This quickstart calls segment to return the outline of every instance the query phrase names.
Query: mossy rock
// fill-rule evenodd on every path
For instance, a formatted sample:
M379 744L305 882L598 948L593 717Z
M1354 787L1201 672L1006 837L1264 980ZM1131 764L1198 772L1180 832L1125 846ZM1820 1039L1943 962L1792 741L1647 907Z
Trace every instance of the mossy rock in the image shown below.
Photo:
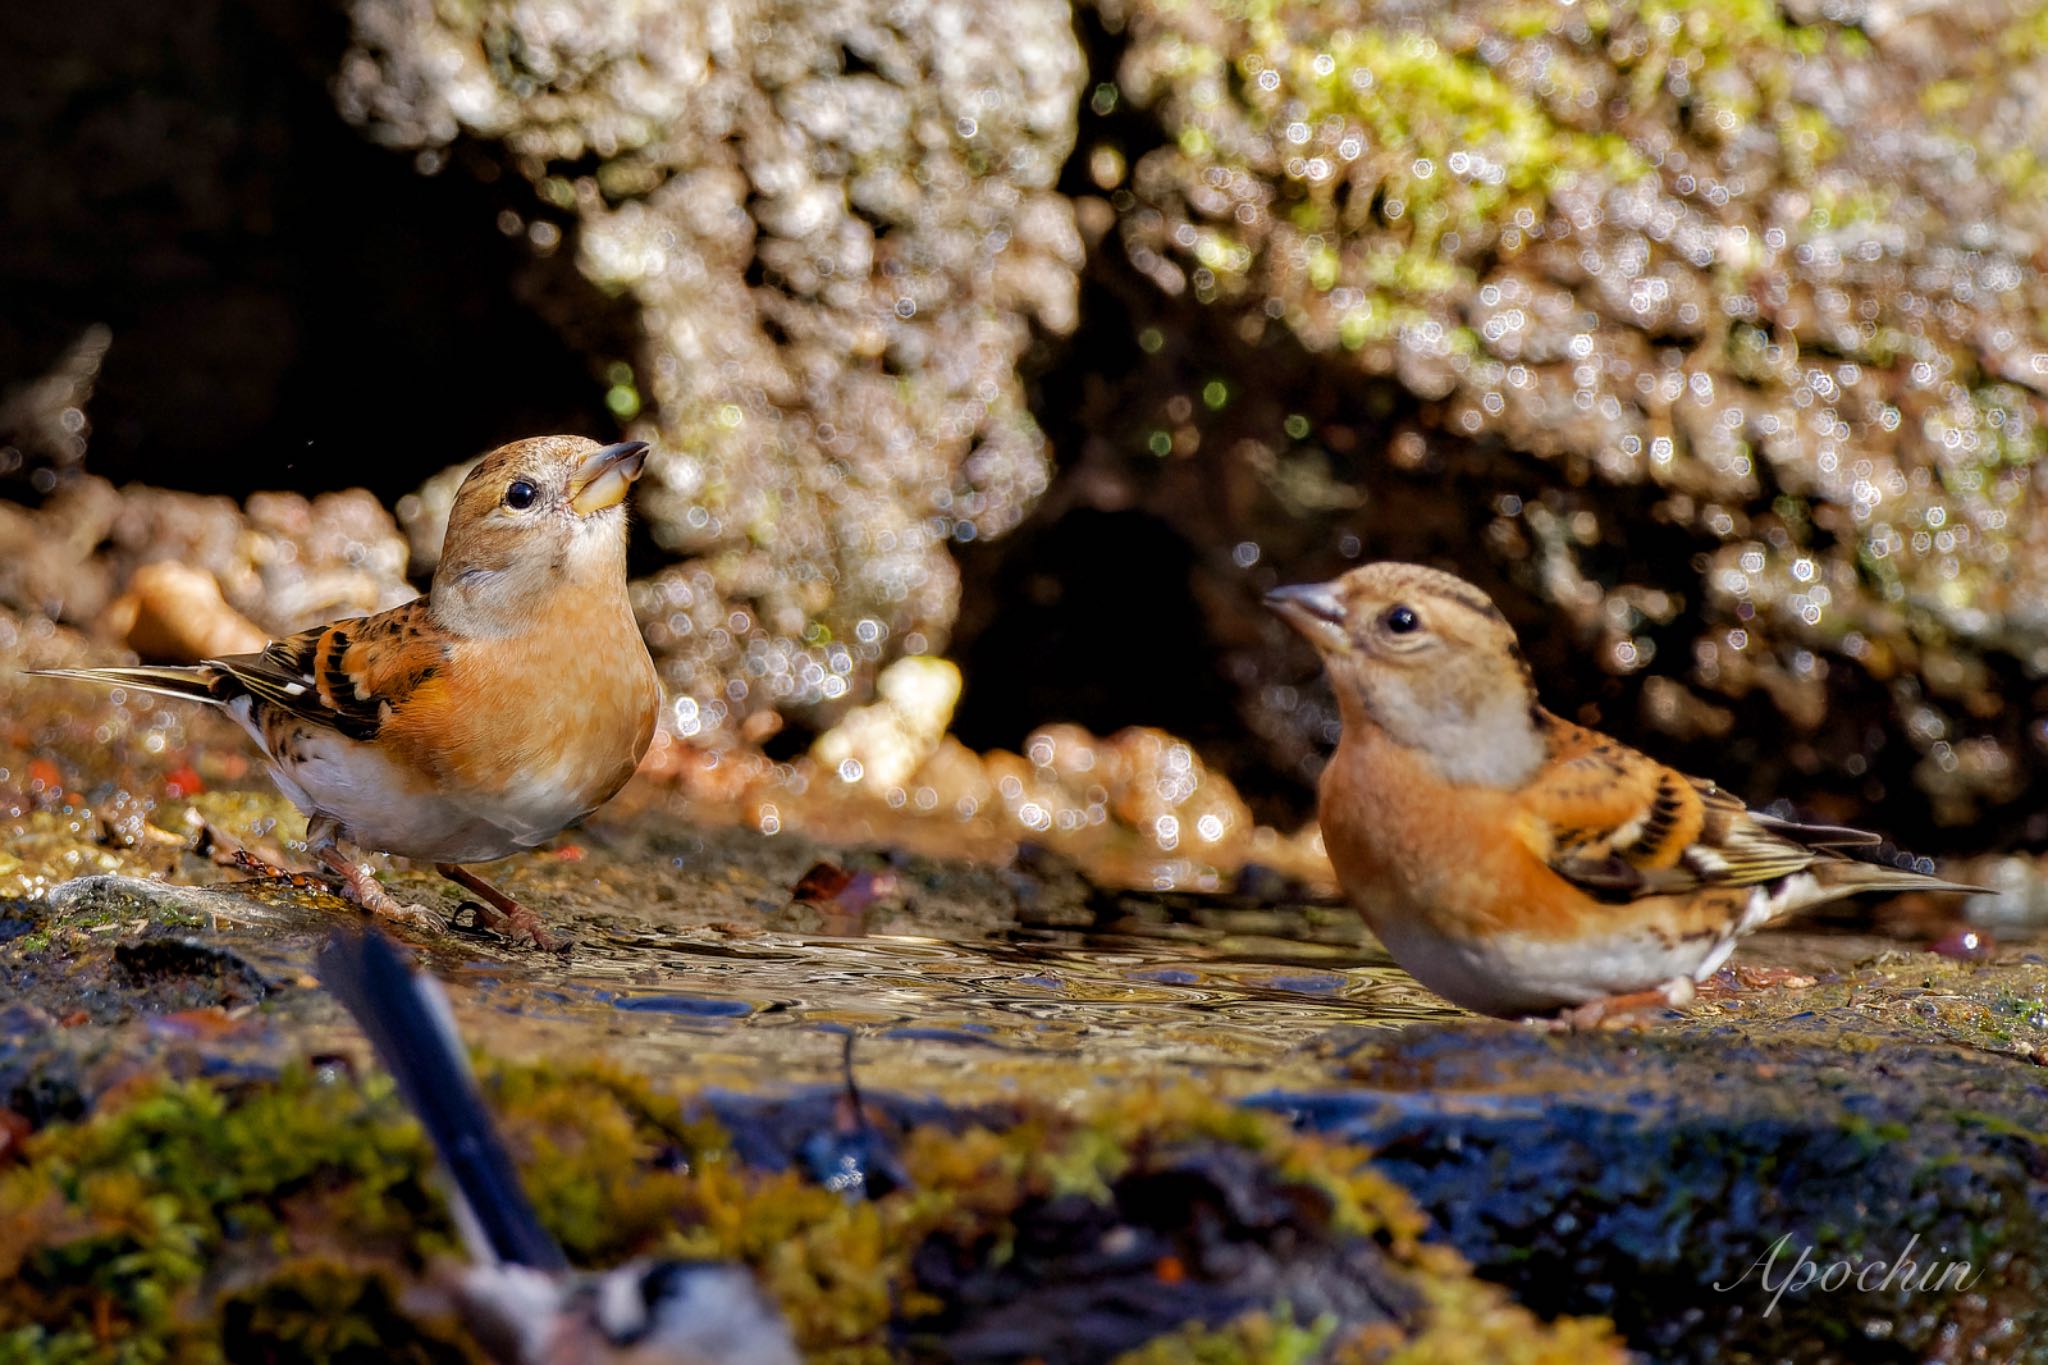
M895 1132L905 1182L874 1200L849 1199L794 1171L740 1162L722 1126L631 1076L599 1067L490 1067L488 1086L543 1217L579 1264L608 1264L639 1253L729 1257L748 1263L783 1306L808 1354L826 1360L1100 1360L1142 1346L1145 1361L1266 1359L1261 1343L1290 1342L1291 1359L1621 1360L1618 1343L1598 1321L1541 1323L1472 1275L1455 1253L1427 1244L1415 1205L1352 1149L1186 1087L1141 1090L1066 1113L1027 1103L1002 1128L939 1120ZM333 1066L257 1082L135 1085L78 1123L55 1123L30 1137L0 1187L0 1360L294 1358L460 1359L474 1350L454 1321L434 1268L456 1252L424 1138L380 1077L360 1087Z
M1375 1166L1419 1199L1444 1238L1538 1313L1609 1315L1632 1346L1661 1360L1914 1361L1937 1358L2048 1359L2048 1070L2037 1047L2048 1026L2048 967L2024 964L1978 972L1946 966L1904 968L1780 1003L1775 1017L1732 1024L1706 1019L1649 1032L1560 1038L1509 1026L1422 1028L1394 1037L1377 1034L1342 1056L1343 1082L1318 1095L1271 1095L1260 1102L1373 1151ZM2027 1038L1995 1037L1981 1016L2001 1017Z

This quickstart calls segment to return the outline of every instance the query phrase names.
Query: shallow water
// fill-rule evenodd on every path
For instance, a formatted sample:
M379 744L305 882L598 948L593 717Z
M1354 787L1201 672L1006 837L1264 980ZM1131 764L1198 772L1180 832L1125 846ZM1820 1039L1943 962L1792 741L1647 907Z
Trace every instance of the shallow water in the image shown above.
M471 1035L506 1053L593 1051L661 1076L746 1089L836 1080L846 1034L853 1033L863 1083L960 1099L1186 1074L1235 1094L1272 1086L1328 1086L1330 1061L1318 1044L1336 1034L1462 1017L1395 966L1343 905L1312 891L1258 897L1100 889L1070 865L1026 849L1007 866L919 857L880 847L832 847L797 834L711 826L666 797L643 795L573 836L574 859L544 856L505 866L506 884L576 938L566 959L458 936L427 950L452 989ZM1872 931L1868 923L1765 933L1746 945L1737 962L1826 977L1911 941ZM793 899L791 890L821 858L860 875L893 879L893 890L854 912Z
M897 899L850 915L790 900L788 889L820 855L881 862L882 853L826 850L800 838L733 829L705 835L689 869L663 869L629 851L661 827L643 810L628 827L600 823L573 870L540 862L508 878L518 893L552 906L551 922L572 922L576 944L563 962L494 946L481 958L450 941L429 953L464 1009L489 1010L497 1017L474 1024L495 1050L600 1046L617 1060L663 1075L686 1069L720 1085L830 1080L838 1074L844 1034L854 1033L862 1077L893 1086L1008 1085L1047 1062L1097 1077L1174 1069L1239 1073L1232 1088L1273 1077L1317 1037L1338 1026L1390 1027L1454 1015L1367 941L1347 911L1325 905L1217 905L1217 898L1094 892L1095 907L1065 899L1050 907L1020 908L1042 885L1031 875L960 864L921 863ZM595 883L610 904L586 905ZM1290 924L1313 939L1283 937Z

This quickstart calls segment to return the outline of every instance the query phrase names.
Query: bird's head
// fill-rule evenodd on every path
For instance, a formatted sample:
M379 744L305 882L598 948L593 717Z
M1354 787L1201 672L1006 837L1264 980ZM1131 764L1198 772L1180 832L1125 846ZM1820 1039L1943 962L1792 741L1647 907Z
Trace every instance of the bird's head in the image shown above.
M633 1261L601 1273L570 1278L515 1264L477 1264L465 1267L455 1277L455 1296L467 1324L494 1358L522 1362L558 1361L627 1362L637 1365L796 1365L801 1361L785 1319L744 1266L725 1262Z
M1372 725L1396 742L1428 753L1447 779L1509 785L1540 762L1533 686L1511 626L1484 592L1452 574L1419 565L1385 562L1365 565L1329 582L1278 588L1264 600L1315 647L1323 658L1347 729Z
M455 498L431 593L435 608L450 624L472 633L508 633L519 628L553 590L572 584L624 592L627 533L625 497L644 465L648 444L634 440L606 446L579 436L546 436L514 441L486 455L466 477Z

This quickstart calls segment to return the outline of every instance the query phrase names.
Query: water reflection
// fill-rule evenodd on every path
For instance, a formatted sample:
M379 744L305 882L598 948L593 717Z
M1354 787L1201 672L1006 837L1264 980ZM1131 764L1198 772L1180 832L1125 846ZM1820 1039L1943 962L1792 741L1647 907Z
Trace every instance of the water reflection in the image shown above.
M576 949L564 963L445 957L435 963L494 1052L602 1056L652 1075L747 1091L838 1083L842 1042L851 1032L864 1084L964 1103L1180 1077L1232 1094L1329 1086L1328 1038L1459 1016L1391 963L1349 910L1300 891L1231 896L1116 890L1086 884L1072 867L897 862L907 894L856 913L827 915L792 893L827 852L851 869L888 857L878 850L826 849L791 835L768 840L746 830L699 830L702 847L686 875L645 857L637 835L592 838L585 861L524 863L515 875L524 890L575 910ZM1869 960L1899 940L1814 926L1763 935L1745 947L1743 962L1821 975ZM499 951L463 945L462 955Z
M753 1081L830 1081L843 1033L857 1034L862 1070L883 1085L953 1084L1002 1060L1006 1067L1081 1061L1105 1075L1136 1067L1237 1073L1246 1087L1288 1063L1305 1044L1336 1026L1388 1027L1456 1015L1354 934L1350 943L1290 941L1269 933L1235 932L1230 912L1195 902L1169 909L1155 899L1149 918L1111 913L1102 929L1011 923L956 937L760 932L741 938L718 926L640 921L581 939L567 964L538 990L528 975L477 962L450 971L460 1000L481 1002L496 1015L494 1048L542 1048L573 1035L584 1048L599 1029L608 1056L659 1074L721 1061ZM1270 929L1276 907L1248 914L1252 927Z

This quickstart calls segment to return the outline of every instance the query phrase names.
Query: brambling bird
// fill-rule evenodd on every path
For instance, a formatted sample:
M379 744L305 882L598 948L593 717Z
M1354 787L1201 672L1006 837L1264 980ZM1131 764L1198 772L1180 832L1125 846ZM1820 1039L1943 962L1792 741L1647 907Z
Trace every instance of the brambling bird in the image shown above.
M445 995L431 976L409 972L395 947L374 932L334 937L318 956L321 982L352 1014L432 1141L449 1187L451 1211L470 1260L455 1277L454 1291L465 1321L494 1358L518 1365L579 1365L586 1361L634 1362L638 1365L795 1365L799 1359L786 1324L742 1265L715 1261L637 1260L601 1273L574 1273L526 1195L466 1060Z
M607 446L579 437L551 436L515 441L487 455L466 478L454 501L442 556L427 595L396 608L303 631L255 653L212 659L195 666L48 670L43 672L196 700L221 707L257 741L278 786L308 818L308 852L341 881L347 896L371 913L431 928L428 912L396 901L340 843L423 860L488 903L491 922L554 948L536 915L459 864L495 860L539 844L597 809L624 785L651 742L661 698L659 680L628 601L626 497L649 448L638 440Z
M1326 583L1279 588L1265 600L1321 653L1340 708L1341 740L1319 783L1319 818L1325 844L1345 891L1395 960L1432 991L1469 1010L1507 1016L1567 1011L1581 1024L1656 1000L1678 1006L1729 957L1739 938L1791 912L1861 892L1978 890L1849 856L1844 850L1881 842L1862 831L1789 822L1751 811L1735 796L1543 709L1511 626L1483 592L1451 574L1411 564L1378 562Z

